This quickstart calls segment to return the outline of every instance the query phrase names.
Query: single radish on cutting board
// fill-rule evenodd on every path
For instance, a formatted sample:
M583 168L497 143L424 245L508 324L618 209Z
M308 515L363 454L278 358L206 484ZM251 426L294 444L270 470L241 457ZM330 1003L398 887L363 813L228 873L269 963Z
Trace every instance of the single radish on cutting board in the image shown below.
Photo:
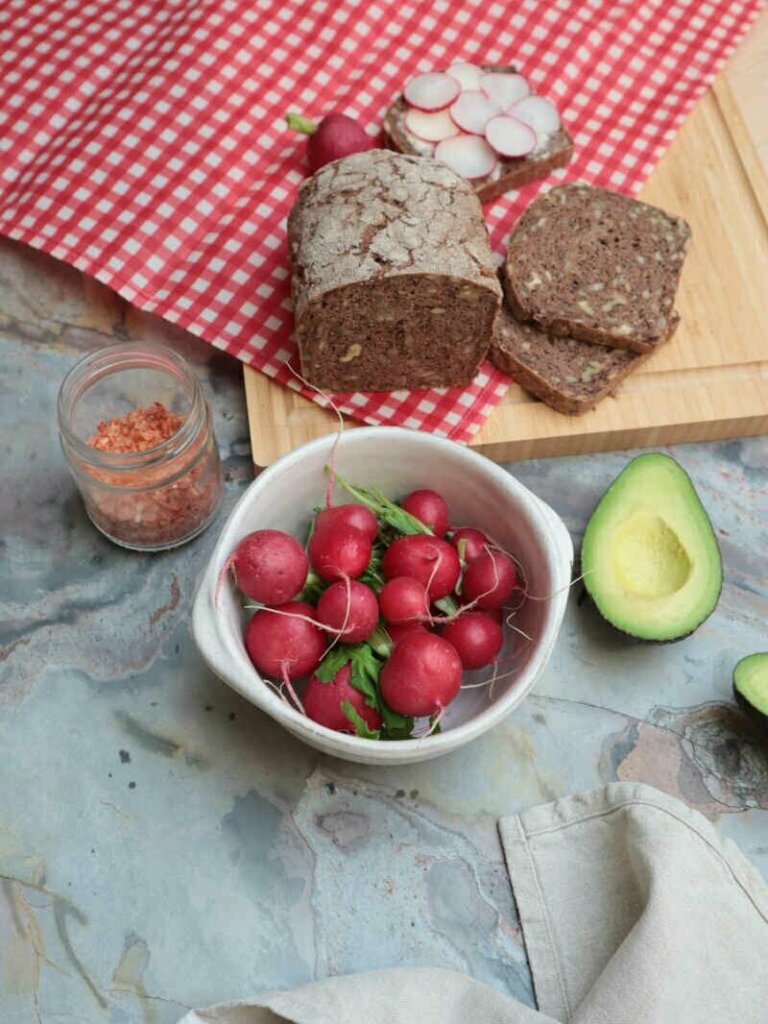
M528 125L512 116L502 114L495 116L488 121L485 128L485 138L496 153L503 157L513 158L526 156L535 149L537 142L536 132Z
M432 72L418 75L408 81L404 90L404 96L407 103L411 106L427 112L434 112L448 107L459 94L461 87L455 79L443 72Z
M479 136L462 133L457 136L440 142L435 149L434 157L448 166L456 173L469 180L486 177L493 172L497 165L497 158L494 151L485 139Z
M362 125L346 115L339 113L328 114L317 124L300 114L290 113L284 118L289 127L298 132L308 136L307 147L307 156L310 169L313 173L326 164L343 157L375 148L377 143L365 131Z

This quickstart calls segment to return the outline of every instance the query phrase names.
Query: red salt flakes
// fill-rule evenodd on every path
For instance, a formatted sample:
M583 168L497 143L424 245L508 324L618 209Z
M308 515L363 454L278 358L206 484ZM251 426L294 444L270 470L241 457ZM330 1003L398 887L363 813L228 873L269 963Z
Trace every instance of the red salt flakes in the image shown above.
M102 451L114 453L126 453L144 451L170 438L178 431L185 421L185 416L168 411L162 403L157 401L146 407L138 407L123 416L107 421L102 421L97 425L95 434L88 440L88 444Z

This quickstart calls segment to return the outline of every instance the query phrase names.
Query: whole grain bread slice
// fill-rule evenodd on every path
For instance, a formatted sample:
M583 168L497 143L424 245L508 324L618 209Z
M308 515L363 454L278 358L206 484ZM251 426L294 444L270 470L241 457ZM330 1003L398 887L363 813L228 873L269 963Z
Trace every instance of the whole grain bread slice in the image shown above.
M592 409L604 398L614 393L626 377L649 358L649 354L641 354L579 340L571 337L550 335L535 324L520 321L511 313L506 302L497 316L489 359L499 369L511 375L517 383L556 411L570 415L583 413ZM665 340L671 337L679 322L679 316L673 311Z
M668 337L675 296L691 229L685 221L650 205L612 191L578 183L570 183L552 189L532 202L516 225L509 241L505 269L505 292L517 319L534 321L552 333L642 353L650 352Z
M499 158L497 166L490 175L471 182L481 202L486 203L506 193L547 175L555 169L565 167L570 163L573 153L573 141L566 128L562 127L558 130L543 138L535 151L527 156L514 158ZM405 123L405 116L409 108L401 94L386 111L383 121L384 136L387 147L402 153L433 157L437 144L419 139L408 130ZM517 69L510 65L483 65L483 71L515 75Z

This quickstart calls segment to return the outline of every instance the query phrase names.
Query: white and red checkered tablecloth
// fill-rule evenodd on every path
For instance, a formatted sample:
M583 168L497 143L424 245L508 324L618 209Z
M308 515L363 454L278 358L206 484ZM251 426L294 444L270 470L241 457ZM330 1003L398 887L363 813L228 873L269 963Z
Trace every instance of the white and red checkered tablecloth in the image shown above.
M573 165L548 180L579 178L628 193L639 189L687 113L708 86L762 6L759 0L432 0L2 0L0 15L0 231L60 258L98 278L140 307L173 321L285 384L301 389L285 365L293 353L285 220L304 172L303 141L286 128L283 117L292 108L317 118L334 109L356 116L375 135L383 112L409 76L463 59L479 63L516 63L538 91L557 101L576 143ZM506 391L508 379L486 363L470 388L335 396L341 410L370 423L402 424L467 440ZM495 249L541 185L535 183L484 208Z

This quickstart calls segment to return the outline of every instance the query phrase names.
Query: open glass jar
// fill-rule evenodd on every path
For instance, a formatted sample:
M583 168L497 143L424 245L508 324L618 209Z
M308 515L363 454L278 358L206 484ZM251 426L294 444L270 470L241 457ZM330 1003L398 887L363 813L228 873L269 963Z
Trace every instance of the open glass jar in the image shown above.
M62 383L58 403L58 422L61 445L92 522L108 539L128 549L158 552L185 543L203 531L216 514L221 495L221 471L211 414L198 379L180 355L162 346L120 343L90 354L75 365Z

